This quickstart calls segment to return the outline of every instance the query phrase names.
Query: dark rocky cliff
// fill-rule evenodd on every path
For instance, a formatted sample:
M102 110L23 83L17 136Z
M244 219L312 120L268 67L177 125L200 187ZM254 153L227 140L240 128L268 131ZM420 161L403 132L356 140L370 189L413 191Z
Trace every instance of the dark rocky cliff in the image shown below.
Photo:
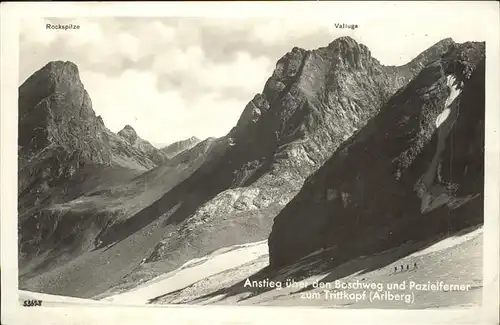
M122 179L134 177L138 172L154 167L153 163L141 152L133 148L128 148L124 141L106 129L101 118L96 116L92 108L92 102L80 79L77 66L70 62L57 61L49 63L36 72L19 87L18 178L19 218L21 222L36 210L55 202L62 202L76 197L86 190L92 188L107 178L96 179L89 176L103 170L111 168L109 175L119 172ZM113 177L108 177L109 182L114 183Z
M77 66L70 62L51 62L28 78L19 88L19 143L21 157L27 159L50 146L60 146L69 151L81 151L80 158L83 162L109 163L111 159L109 152L105 150L104 145L96 134L101 133L100 124L93 110L91 101L80 80Z
M270 264L273 268L287 265L314 251L333 246L351 257L370 254L399 245L406 241L424 239L437 234L457 231L465 227L482 223L483 219L482 207L484 148L484 43L452 44L442 58L427 65L416 78L389 100L377 115L352 137L341 145L322 167L308 178L300 192L276 217L269 239Z
M101 117L95 115L90 97L80 79L78 68L73 62L54 61L39 69L19 87L18 195L20 258L29 253L43 252L46 247L59 246L66 237L65 245L71 243L71 238L78 232L81 220L94 214L96 206L89 205L88 210L76 212L77 216L67 217L65 222L61 222L65 213L69 208L53 210L52 206L66 203L96 188L121 184L133 178L167 160L158 149L132 144L126 139L113 133L106 128Z
M81 174L93 166L112 167L142 171L156 167L155 163L147 153L128 144L125 140L108 130L100 117L96 117L91 100L80 79L77 66L70 62L56 61L49 63L26 80L19 88L19 137L18 141L19 169L19 195L22 203L27 198L27 202L19 205L23 209L33 202L35 195L38 202L44 201L43 196L49 197L50 192L64 187L64 183L76 179L82 184ZM63 194L58 193L52 196L56 199ZM65 189L66 193L72 189Z
M49 63L26 80L19 88L19 152L21 168L26 162L35 160L38 154L50 149L59 148L66 152L78 155L78 162L82 164L119 165L147 170L156 165L141 151L127 148L127 144L114 134L107 130L101 118L96 116L92 106L91 100L80 79L78 68L73 62L54 61ZM122 154L124 162L113 158L114 153ZM126 149L120 153L119 149ZM116 139L108 139L112 136Z

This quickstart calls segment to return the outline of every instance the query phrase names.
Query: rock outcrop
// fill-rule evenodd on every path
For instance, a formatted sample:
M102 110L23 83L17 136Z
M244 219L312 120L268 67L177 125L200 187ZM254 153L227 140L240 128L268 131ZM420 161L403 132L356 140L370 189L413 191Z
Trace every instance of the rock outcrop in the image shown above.
M182 152L186 150L190 149L202 141L196 137L190 137L190 138L173 143L161 149L162 152L166 154L167 157L172 158Z
M484 160L484 81L484 43L451 44L441 58L429 63L413 80L390 99L376 116L337 149L332 157L316 172L309 177L298 194L276 217L269 239L270 265L275 268L291 264L307 254L329 247L336 247L347 258L371 254L400 245L405 241L425 239L437 234L456 231L483 222L482 204Z
M122 130L117 133L118 135L127 140L127 141L132 147L136 148L145 153L148 158L157 165L160 165L168 161L169 157L163 151L156 148L152 144L145 140L139 137L134 129L130 125L126 125Z

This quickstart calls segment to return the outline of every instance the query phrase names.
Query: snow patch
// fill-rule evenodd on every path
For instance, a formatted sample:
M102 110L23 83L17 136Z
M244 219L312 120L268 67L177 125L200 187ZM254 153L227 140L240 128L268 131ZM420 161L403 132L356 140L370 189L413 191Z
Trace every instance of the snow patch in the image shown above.
M436 128L440 127L441 124L448 119L449 116L451 111L450 106L456 98L460 95L461 91L461 90L457 89L457 85L453 84L456 82L456 78L454 76L450 75L451 76L447 76L447 85L450 92L450 93L445 102L444 108L442 112L436 119Z
M455 185L453 184L442 184L438 173L440 166L440 157L442 153L446 148L446 139L450 133L458 116L458 105L454 100L459 96L461 92L454 83L457 79L453 76L447 76L447 85L450 93L445 102L444 110L437 117L435 123L438 134L438 142L434 156L427 170L415 185L414 190L421 201L421 213L425 214L445 204L452 208L459 204L467 202L471 198L465 198L459 201L453 196L452 189Z
M334 281L331 275L339 272L342 276L334 279L346 282L387 283L408 280L422 282L452 278L454 282L462 282L469 284L480 283L480 273L475 273L479 264L477 258L468 259L467 255L477 257L477 250L481 249L479 245L473 244L471 240L482 236L482 228L476 229L470 228L466 234L443 239L432 246L416 252L412 248L423 246L417 243L413 243L379 253L372 256L363 256L346 262L336 268L322 271L317 274L307 276L299 281L311 284L317 281L325 282ZM264 254L254 259L249 258L249 262L239 265L235 268L227 268L215 274L200 276L189 279L194 282L187 285L170 297L161 298L159 303L192 304L208 305L213 304L235 305L239 304L248 305L266 305L332 307L333 302L320 299L307 300L302 299L297 288L292 287L267 291L253 297L249 291L230 291L217 294L218 289L229 287L263 268L263 260L268 254ZM419 293L418 304L424 308L436 308L450 306L476 305L476 301L482 293L478 290L450 298L449 293L434 298L424 293ZM274 280L282 281L296 272L310 269L316 264L303 261L282 269ZM393 273L393 266L413 262L415 256L422 256L419 260L419 268L412 271ZM264 246L258 255L266 252L266 241L239 246L231 252L237 254L248 255L248 247ZM367 267L378 264L377 260L386 261L388 257L396 257L394 264L368 271ZM150 298L157 298L172 292L176 279L172 277L163 282L167 288L162 293ZM453 261L460 263L469 263L473 266L467 270L472 273L459 271ZM210 259L220 259L230 257L226 251L218 255L216 251ZM192 272L203 273L199 265L192 268ZM357 306L333 304L337 307L353 307ZM320 254L321 250L311 253L308 257ZM446 258L447 263L436 263ZM212 297L207 297L206 293L213 293ZM387 307L385 302L378 306ZM312 292L320 292L312 288ZM436 251L438 254L428 254ZM159 293L163 288L158 288ZM225 249L233 249L234 246Z
M407 257L415 257L425 255L432 253L441 251L451 247L459 245L468 241L475 238L483 233L483 229L482 227L461 236L455 236L447 238L433 245L428 247L425 249L412 254Z
M440 128L439 127L449 116L451 111L449 108L445 108L442 112L443 113L440 113L436 119L435 126L436 124L436 128Z
M221 272L244 264L254 260L268 253L268 249L267 240L243 245L237 245L219 250L226 250L226 252L221 254L214 253L208 256L192 260L186 263L181 268L163 275L161 280L157 278L144 284L133 290L102 299L113 303L128 304L146 304L149 300L161 295L164 295L186 287L196 282ZM196 265L196 267L186 267L204 259L207 260L202 264ZM234 249L230 248L237 247Z
M448 75L450 76L447 76L447 85L450 91L450 94L447 99L445 103L445 108L449 107L452 103L459 95L461 92L461 90L457 89L456 81L456 77L452 75Z

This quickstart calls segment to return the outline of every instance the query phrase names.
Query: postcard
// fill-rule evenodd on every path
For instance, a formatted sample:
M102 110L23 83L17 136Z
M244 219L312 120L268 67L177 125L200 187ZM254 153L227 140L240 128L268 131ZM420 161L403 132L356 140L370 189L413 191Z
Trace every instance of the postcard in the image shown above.
M499 9L495 2L246 2L2 3L1 158L1 210L2 324L257 324L270 323L491 324L498 324L499 136Z

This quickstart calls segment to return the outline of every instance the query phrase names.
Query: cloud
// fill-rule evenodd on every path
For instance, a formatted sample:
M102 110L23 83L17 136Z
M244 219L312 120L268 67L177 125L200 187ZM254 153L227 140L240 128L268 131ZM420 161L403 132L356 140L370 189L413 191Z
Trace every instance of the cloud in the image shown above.
M140 136L155 143L169 143L195 135L201 138L224 135L235 124L246 102L241 100L226 98L221 99L217 92L206 92L191 98L183 97L180 92L175 89L160 92L156 86L157 79L150 73L137 70L125 70L121 76L109 77L104 74L86 71L81 71L81 78L92 99L93 105L96 113L101 115L107 127L116 132L128 124L132 125ZM105 94L103 95L102 89L105 89Z
M20 83L51 60L67 60L75 62L79 67L82 79L92 99L94 110L103 117L105 124L115 133L128 124L132 125L143 138L155 143L167 143L193 136L201 138L224 135L234 126L246 104L258 92L262 91L267 78L271 75L277 60L295 46L310 49L326 46L337 37L349 35L370 48L372 55L385 64L404 64L433 43L450 36L460 41L468 37L473 40L473 34L462 36L464 28L460 29L456 19L427 17L428 24L422 25L419 21L401 17L397 20L373 20L356 30L338 30L333 27L334 21L313 19L254 19L164 18L102 18L89 19L37 19L33 18L25 19L21 25L20 48ZM80 30L57 31L44 29L47 22L79 24ZM461 21L467 23L467 17L460 17Z
M281 43L288 43L289 39L300 39L304 37L312 36L317 33L328 32L331 27L331 23L327 24L320 22L315 22L310 20L290 20L277 19L253 25L251 32L251 36L265 45L270 46L274 46Z
M39 46L48 47L57 37L58 39L58 34L52 30L45 29L45 24L49 22L49 20L34 17L29 19L25 19L21 21L21 27L20 42L22 45L27 44L34 46Z
M21 81L51 60L67 60L75 62L79 67L81 78L91 97L96 114L101 115L106 125L115 133L128 124L132 125L142 137L153 142L168 143L192 136L203 137L224 135L236 123L242 110L255 93L261 91L265 82L273 70L274 61L265 56L265 50L257 54L250 51L258 40L248 38L249 44L239 43L232 47L223 47L225 41L243 39L234 33L249 34L250 24L241 24L239 29L229 29L235 22L225 25L209 20L187 19L160 19L149 20L132 18L71 20L60 19L30 20L22 28L20 48L21 53L20 68ZM72 31L60 31L46 30L43 25L50 23L78 23L81 29Z
M155 56L152 63L152 69L160 74L165 75L176 73L188 73L189 71L193 71L201 69L206 59L203 50L196 44L185 49L177 48L173 48L167 49L159 55Z

